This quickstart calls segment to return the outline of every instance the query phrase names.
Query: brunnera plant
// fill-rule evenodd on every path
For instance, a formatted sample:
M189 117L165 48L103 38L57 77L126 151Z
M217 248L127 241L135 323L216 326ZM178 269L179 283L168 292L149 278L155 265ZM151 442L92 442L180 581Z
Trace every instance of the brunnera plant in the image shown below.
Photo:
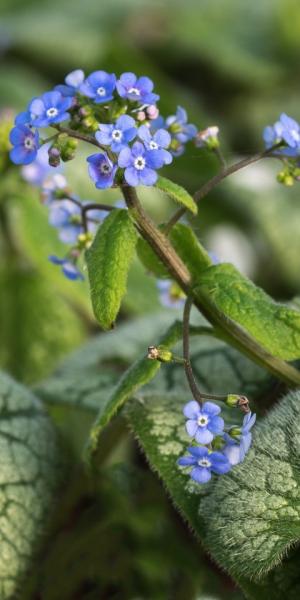
M295 447L291 434L291 424L299 413L297 392L286 397L281 406L259 421L252 449L252 428L256 419L243 387L207 392L199 386L190 355L190 337L205 335L222 340L244 357L291 388L300 386L300 373L292 362L300 358L300 312L287 305L277 303L230 264L220 263L204 249L193 230L192 216L197 214L198 203L224 179L253 162L272 157L281 162L278 181L291 186L299 177L300 125L283 113L275 124L264 131L265 150L227 167L221 150L218 127L210 126L203 130L189 123L186 111L181 107L165 118L159 113L159 97L150 78L127 72L120 76L100 70L87 76L79 69L66 76L65 83L30 101L26 110L18 115L10 135L12 163L30 167L42 159L54 169L75 157L78 141L93 146L87 160L87 173L101 193L110 188L120 189L120 200L113 205L100 202L82 201L60 173L44 180L39 174L43 200L49 210L49 221L68 248L64 256L50 255L49 260L61 269L64 276L80 285L87 268L94 315L103 329L110 330L114 325L125 293L129 269L136 254L151 276L156 277L162 305L183 309L182 322L175 321L122 376L103 400L87 441L85 458L90 467L95 467L101 447L101 432L128 400L126 414L152 465L164 480L173 499L217 561L232 574L249 598L265 598L272 583L272 573L299 538L297 494L292 493L299 477L299 447ZM220 171L191 196L183 187L158 174L167 165L172 175L172 162L183 153L187 143L193 143L200 153L203 148L217 154ZM154 378L162 365L171 363L184 370L190 392L173 396L163 393L134 400L135 392ZM180 205L168 222L157 224L147 214L138 197L138 186L156 187ZM206 321L199 327L190 325L190 314L193 304ZM260 509L245 510L244 504L248 495L255 497ZM272 510L276 509L276 493L280 488L281 500L277 525ZM241 530L248 542L245 560L241 548ZM182 356L173 353L173 347L182 340ZM276 474L268 486L264 478L270 469ZM289 571L282 585L282 595L290 584ZM191 214L190 225L180 221L188 210ZM237 508L237 523L235 527L232 504ZM233 504L230 497L232 488L237 494ZM262 514L264 521L263 537L259 521ZM277 433L278 446L272 434L272 426ZM294 585L292 599L298 593ZM215 512L210 519L210 506Z

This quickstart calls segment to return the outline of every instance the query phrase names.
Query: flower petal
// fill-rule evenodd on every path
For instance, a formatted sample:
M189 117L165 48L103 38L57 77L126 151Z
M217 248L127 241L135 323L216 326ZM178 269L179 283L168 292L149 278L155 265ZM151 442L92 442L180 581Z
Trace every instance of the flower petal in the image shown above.
M191 419L186 422L186 430L189 436L194 437L198 428L198 425L196 420L195 419Z
M213 416L215 417L210 418L208 425L209 430L215 434L221 433L223 431L224 427L224 419L218 416Z
M219 414L221 412L221 408L216 404L208 401L209 402L205 402L202 409L203 413L205 413L211 417L212 417Z
M194 419L198 418L200 411L200 406L198 402L194 400L193 400L184 405L183 412L183 413L186 418L190 419Z
M131 150L127 147L120 152L120 153L118 157L118 165L122 168L130 167L131 163L132 165L132 161Z
M192 479L198 483L202 484L208 482L211 478L211 473L209 469L201 467L196 467L191 471L190 475Z
M209 456L208 455L208 450L206 447L202 446L191 446L187 448L191 455L197 458L197 459L205 457Z
M180 466L190 466L195 465L197 461L196 460L194 457L190 457L186 456L185 457L181 457L177 460L177 464Z
M140 171L139 175L140 181L142 185L150 186L155 184L157 180L158 176L155 170L146 167L141 171Z
M139 184L139 177L137 172L135 168L133 167L129 167L125 169L125 173L124 173L126 181L129 185L134 186L138 186ZM121 154L123 152L122 150Z
M207 428L202 427L198 427L198 429L195 435L195 438L198 443L203 444L207 444L211 442L213 440L214 436Z

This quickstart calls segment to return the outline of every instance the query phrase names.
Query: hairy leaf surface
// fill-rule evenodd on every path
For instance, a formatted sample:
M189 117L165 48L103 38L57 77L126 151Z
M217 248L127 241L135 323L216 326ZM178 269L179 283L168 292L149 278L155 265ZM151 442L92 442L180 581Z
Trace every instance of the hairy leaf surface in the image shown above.
M46 524L54 499L54 494L57 486L60 467L56 436L49 420L36 397L4 374L0 372L0 594L1 600L8 600L17 597L17 591L30 566Z
M190 441L185 431L182 407L188 397L185 393L173 395L158 392L154 394L147 394L129 403L126 410L130 423L152 466L162 478L174 502L200 538L213 558L239 582L248 598L252 600L269 600L298 599L300 592L299 563L299 549L295 548L300 539L300 495L299 491L300 469L300 418L300 392L291 393L255 427L253 444L243 464L237 466L227 475L213 478L208 484L200 486L193 482L176 464L177 457L182 455Z
M281 304L277 303L262 290L254 285L251 281L240 274L233 265L225 263L211 267L201 274L199 278L199 291L210 299L224 313L243 327L270 352L274 355L285 360L292 360L300 357L300 312Z
M113 324L119 311L122 299L126 291L126 286L129 268L134 255L134 251L137 240L137 234L127 210L116 209L106 218L98 230L92 245L86 253L86 257L90 283L93 309L96 317L103 329L109 329Z
M198 208L194 200L190 194L181 186L168 179L163 177L159 177L155 186L155 187L164 192L170 197L178 203L182 205L189 210L195 215L197 214Z

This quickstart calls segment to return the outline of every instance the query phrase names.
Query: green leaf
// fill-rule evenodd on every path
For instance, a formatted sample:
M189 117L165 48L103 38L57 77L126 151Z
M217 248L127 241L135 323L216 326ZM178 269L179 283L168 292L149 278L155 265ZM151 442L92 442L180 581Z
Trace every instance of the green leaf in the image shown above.
M189 210L195 215L197 214L198 208L194 200L190 194L181 186L164 177L159 177L155 185L158 189L166 193L170 197L178 203L182 205Z
M59 479L61 461L59 456L55 432L38 399L23 387L16 383L5 374L0 373L0 523L1 550L0 555L0 596L2 600L9 600L18 597L19 588L26 576L45 530L45 525L52 507Z
M130 265L133 258L135 246L137 241L137 234L127 211L120 209L116 209L105 219L102 225L98 230L92 245L90 249L86 252L86 256L91 290L91 295L94 313L101 326L105 329L111 328L116 318L119 311L122 299L126 291L126 284Z
M155 253L149 245L147 241L140 237L137 244L137 254L140 260L148 272L152 274L161 279L169 279L170 275L162 262Z
M89 463L98 450L100 436L103 429L110 421L130 397L141 387L154 378L161 365L160 361L154 361L142 356L124 373L106 402L101 407L99 413L93 426L90 432L87 449L87 459ZM182 324L176 321L169 329L166 334L162 336L159 343L163 344L167 348L171 348L182 337Z
M178 224L172 228L169 236L174 248L188 268L191 274L193 279L198 278L202 270L212 265L212 261L208 253L200 243L191 228L183 224Z
M257 287L249 280L240 274L233 265L225 263L211 267L200 274L198 288L201 295L208 298L221 311L228 317L238 323L246 330L267 350L275 356L285 360L292 360L300 357L300 312L281 304L277 303L261 289Z
M299 491L300 469L300 392L291 393L254 428L253 443L244 463L233 468L229 474L213 478L208 484L200 486L191 480L185 470L176 468L177 457L184 454L190 440L185 431L182 406L190 398L186 393L172 394L159 392L145 394L138 399L133 399L126 405L126 414L134 433L142 446L153 469L158 472L176 505L214 559L236 579L250 600L281 600L285 598L297 600L300 592L299 575L299 565L300 551L293 548L300 538L300 498ZM240 378L240 388L235 381L236 390L242 392L244 386ZM221 360L219 374L221 380L223 372ZM212 379L216 376L216 371L212 371ZM243 372L247 372L247 360Z
M238 466L226 477L219 479L209 500L201 503L199 515L206 523L205 540L214 557L237 579L251 579L258 583L257 590L265 585L273 587L272 600L280 600L285 597L294 600L299 597L300 589L299 576L292 587L289 578L292 574L290 558L289 569L285 570L285 562L271 574L273 569L288 557L291 550L300 539L300 495L299 491L300 473L300 392L293 392L286 396L255 429L253 446L244 462ZM265 591L261 598L267 598ZM293 551L291 557L294 563Z

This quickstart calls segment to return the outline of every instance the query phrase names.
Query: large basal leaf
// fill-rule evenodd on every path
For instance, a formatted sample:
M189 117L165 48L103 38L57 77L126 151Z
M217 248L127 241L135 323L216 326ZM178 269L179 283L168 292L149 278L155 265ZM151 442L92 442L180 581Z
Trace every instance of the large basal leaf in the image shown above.
M162 177L158 177L155 187L164 192L176 202L180 204L189 210L195 215L197 214L198 208L194 200L190 194L181 186L166 178Z
M238 323L246 330L265 348L274 355L285 360L292 360L300 357L300 312L273 301L266 293L240 274L233 265L223 263L209 268L199 276L199 293L213 302L220 311Z
M93 309L96 317L103 329L109 329L113 324L119 311L122 299L126 291L126 284L129 270L137 240L137 234L127 211L120 209L116 209L106 218L98 230L92 245L90 249L86 252L86 258L89 276Z
M206 522L205 541L213 555L234 577L241 580L250 579L257 583L256 597L248 583L250 597L267 598L267 591L262 589L266 586L272 593L272 600L280 600L284 598L295 600L300 597L300 579L299 574L295 577L296 554L293 548L300 540L300 396L299 392L294 392L287 395L256 428L254 435L254 443L245 462L237 467L227 476L217 482L209 502L205 501L201 504L199 515ZM281 569L277 566L288 558L286 569L284 561Z
M300 537L300 498L299 489L300 467L299 423L300 409L300 394L296 392L290 394L255 427L253 444L243 464L235 467L226 476L216 477L209 483L201 486L191 481L187 474L176 466L177 457L182 455L190 441L185 431L182 407L188 397L185 393L174 395L159 392L134 399L127 405L126 411L129 421L153 468L162 478L175 504L193 528L215 560L239 582L248 598L252 600L275 600L298 600L300 592L299 564L300 552L294 548Z
M60 471L60 463L56 436L51 424L40 403L31 393L0 372L0 594L1 600L11 600L18 597L18 590L30 567L42 535L45 531L49 512L53 504Z

